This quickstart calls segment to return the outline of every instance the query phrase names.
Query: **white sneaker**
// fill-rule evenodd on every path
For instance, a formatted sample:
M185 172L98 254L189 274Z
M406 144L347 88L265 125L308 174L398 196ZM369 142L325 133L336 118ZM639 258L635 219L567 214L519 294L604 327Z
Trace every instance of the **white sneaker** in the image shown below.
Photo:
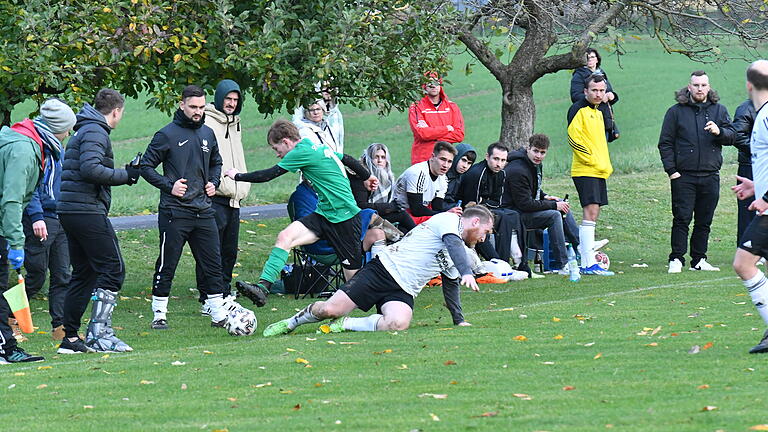
M672 274L673 273L681 273L682 269L682 262L678 259L677 258L670 261L669 260L669 264L668 273Z
M599 250L606 245L609 241L608 239L601 239L603 240L595 241L594 245L592 249L593 251L597 251Z
M720 267L715 267L709 264L705 259L701 259L696 266L693 266L689 268L690 270L695 271L697 270L702 271L720 271Z

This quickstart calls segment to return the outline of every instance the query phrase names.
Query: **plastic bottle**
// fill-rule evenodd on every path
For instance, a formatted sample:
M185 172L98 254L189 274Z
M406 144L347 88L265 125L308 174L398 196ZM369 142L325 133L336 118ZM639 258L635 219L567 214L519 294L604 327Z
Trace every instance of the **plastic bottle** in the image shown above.
M543 273L544 269L543 268L542 250L536 250L534 260L534 271L537 273Z
M578 282L580 279L580 271L576 256L574 249L570 243L568 243L567 246L568 263L569 271L569 280L572 282Z

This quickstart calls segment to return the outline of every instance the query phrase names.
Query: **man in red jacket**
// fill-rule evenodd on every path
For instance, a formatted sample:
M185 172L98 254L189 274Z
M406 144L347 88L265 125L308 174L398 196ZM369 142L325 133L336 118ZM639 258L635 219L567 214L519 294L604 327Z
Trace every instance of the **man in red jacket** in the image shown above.
M426 75L432 80L423 86L425 96L418 102L411 105L409 109L409 122L414 136L411 163L415 164L429 159L436 141L446 141L450 143L458 143L464 140L464 121L459 107L453 102L448 99L442 88L442 80L435 72L431 72Z

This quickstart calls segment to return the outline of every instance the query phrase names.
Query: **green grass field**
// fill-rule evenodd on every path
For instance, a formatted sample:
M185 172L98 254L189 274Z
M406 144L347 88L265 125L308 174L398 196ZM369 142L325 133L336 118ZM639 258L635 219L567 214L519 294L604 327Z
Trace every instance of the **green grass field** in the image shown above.
M115 319L119 334L136 349L128 354L58 356L48 334L33 334L24 347L47 356L45 363L2 367L0 387L5 402L0 421L19 430L319 430L503 430L542 431L590 430L661 431L742 430L767 422L765 397L761 396L766 375L765 357L748 355L746 351L761 338L763 326L742 286L728 266L733 255L735 205L724 184L711 239L710 262L723 268L719 273L666 274L670 217L667 180L655 173L618 175L609 181L614 204L605 209L597 233L612 239L606 249L618 274L612 278L586 277L576 285L559 276L500 285L483 285L480 293L463 292L464 310L473 328L453 327L438 289L427 289L417 300L412 329L395 333L316 334L316 326L303 326L292 335L265 340L259 333L269 323L290 315L310 301L274 296L266 308L258 309L259 334L238 339L211 327L198 313L191 256L186 256L178 270L169 315L171 331L150 331L150 280L157 251L155 231L121 231L120 236L129 271ZM242 224L239 278L255 279L276 232L288 221L278 219ZM48 330L44 301L33 301L35 322L43 332ZM568 179L548 181L550 191L560 193L571 189ZM688 353L696 345L700 353Z
M211 327L199 313L191 255L187 252L178 269L169 312L170 331L151 331L150 284L158 247L156 230L119 232L128 272L114 320L119 336L135 348L134 353L59 357L48 333L47 303L37 298L31 303L38 331L23 347L46 356L45 363L3 366L0 376L0 424L17 431L164 430L295 431L443 431L476 430L546 431L597 430L646 431L743 431L768 422L768 402L763 395L768 357L747 355L765 329L747 293L730 268L735 244L735 202L728 189L736 166L728 163L722 171L722 195L711 232L709 262L722 268L720 273L666 274L671 216L668 185L655 148L663 112L672 104L672 95L699 66L661 52L652 42L632 42L619 70L614 59L604 59L604 66L622 99L616 109L624 137L610 147L617 172L609 181L611 205L604 209L596 232L611 241L606 248L617 276L611 278L585 277L577 285L560 276L482 287L481 293L462 291L465 315L474 327L453 327L439 289L427 289L417 298L412 327L402 332L316 334L316 326L302 326L292 335L265 340L260 334L267 324L291 315L311 301L272 296L267 307L255 310L260 324L256 336L236 338ZM566 170L571 156L563 138L569 74L562 71L537 83L538 131L549 134L555 143L545 164L545 189L552 194L576 196ZM496 83L477 68L474 75L451 74L447 93L461 105L467 124L467 141L482 149L497 137L499 98ZM396 172L405 168L412 136L402 112L379 118L374 111L345 110L347 153L357 155L369 142L382 141L396 150ZM242 223L238 279L255 280L278 231L288 222L284 219ZM126 160L145 147L151 135L167 121L166 115L144 110L141 101L130 101L124 123L114 132L117 160ZM250 168L268 168L274 160L264 144L265 128L273 119L263 119L251 105L244 114ZM743 86L744 63L705 66L730 111L745 98ZM143 184L113 189L115 214L154 211L158 192ZM287 175L282 181L252 187L249 204L284 201L296 181ZM456 58L455 69L461 70L468 57ZM725 158L734 161L734 149L727 149Z

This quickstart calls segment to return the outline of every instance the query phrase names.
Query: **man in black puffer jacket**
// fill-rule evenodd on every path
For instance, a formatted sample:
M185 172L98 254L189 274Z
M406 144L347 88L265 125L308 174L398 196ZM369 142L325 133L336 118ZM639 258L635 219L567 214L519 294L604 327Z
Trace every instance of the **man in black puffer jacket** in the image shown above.
M76 354L95 351L110 352L132 351L131 347L116 337L111 325L112 312L116 304L117 292L121 289L125 275L124 264L114 230L108 218L111 201L111 186L136 184L141 174L138 166L126 165L124 169L114 167L113 153L109 134L121 120L124 108L124 99L116 90L102 89L97 93L93 106L86 104L76 117L75 134L69 141L64 155L60 198L56 206L60 222L67 235L72 273L64 305L64 324L65 336L58 350L59 354ZM92 295L94 300L91 319L88 328L85 343L77 336L82 316Z
M222 161L214 131L204 124L205 94L199 86L189 85L183 91L180 106L175 113L173 120L154 135L141 161L141 175L151 184L161 190L158 212L158 226L160 237L160 253L157 260L153 280L153 294L152 307L154 315L151 327L155 329L168 329L167 318L167 307L172 281L184 246L187 241L204 278L201 285L206 298L204 305L212 320L211 326L221 327L225 324L228 310L244 309L231 298L224 299L225 285L223 280L218 229L211 198L220 182ZM156 166L163 164L163 174L156 172Z
M719 271L718 267L711 266L706 260L706 256L710 227L719 198L719 173L722 163L722 145L733 145L735 134L727 109L719 103L719 96L710 88L708 78L704 71L693 71L688 86L676 93L676 104L668 109L663 122L658 145L664 169L670 179L673 219L671 234L671 252L669 256L669 273L679 273L684 263L690 222L694 218L694 226L690 241L691 247L690 253L691 257L690 268L694 270Z
M752 169L750 139L756 115L756 110L751 100L749 98L736 108L732 124L736 133L734 145L738 151L738 164L737 175L752 180L753 178ZM749 211L750 200L737 200L737 236L736 241L738 246L740 238L749 224L756 215L754 211ZM737 180L737 184L742 183Z

